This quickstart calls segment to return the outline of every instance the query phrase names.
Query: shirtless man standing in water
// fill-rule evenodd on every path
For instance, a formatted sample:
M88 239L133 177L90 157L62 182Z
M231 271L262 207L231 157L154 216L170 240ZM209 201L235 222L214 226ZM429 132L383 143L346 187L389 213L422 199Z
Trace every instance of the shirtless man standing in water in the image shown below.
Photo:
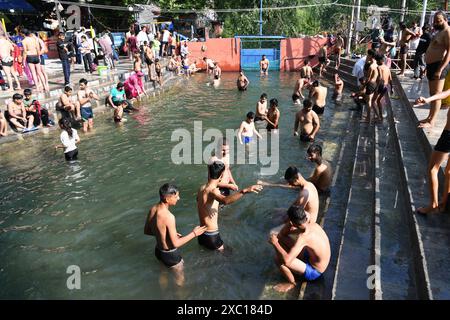
M274 133L278 132L279 120L280 116L280 112L278 108L278 100L274 98L270 100L270 107L267 113L266 122L267 120L267 125L266 127L267 131L272 131L272 129Z
M292 97L294 104L300 104L300 99L304 99L305 98L302 93L303 88L309 84L309 79L305 78L299 78L296 83Z
M313 71L310 65L309 66L309 61L307 58L304 62L304 66L300 69L300 77L308 80L309 81L311 80L313 75Z
M42 52L42 48L41 48L37 37L33 36L29 30L24 30L25 38L22 42L23 46L23 61L27 62L29 67L32 74L33 80L35 84L38 91L42 91L42 86L47 93L49 89L48 83L45 80L44 72L40 63L40 56Z
M344 87L344 83L340 77L338 73L335 73L335 89L333 95L333 99L334 99L338 102L342 100L342 94Z
M319 198L317 190L313 183L306 180L300 173L296 167L292 166L285 171L284 177L288 184L274 183L267 182L259 180L257 182L259 185L271 187L278 187L292 189L301 189L296 199L292 205L301 206L306 210L311 214L310 223L314 223L317 221L319 209Z
M237 82L237 86L239 91L246 91L250 82L246 76L245 76L243 71L240 71L239 78L238 76Z
M434 16L433 28L439 32L433 37L429 46L425 54L425 61L427 65L426 71L429 87L430 96L441 93L444 87L445 79L449 70L450 54L450 31L446 14L439 10ZM424 128L428 128L433 127L437 116L441 107L441 100L438 100L431 102L429 114L426 119L419 121L419 127Z
M311 182L315 185L319 194L323 194L328 193L332 182L332 172L331 165L327 161L323 160L322 155L322 149L319 145L315 144L309 147L307 151L308 159L312 162L316 164L316 168L314 170L312 175L307 180Z
M9 92L15 91L14 90L12 77L14 79L17 85L16 90L21 90L20 82L14 69L12 69L14 61L13 55L14 51L14 48L11 42L4 35L0 35L0 53L1 65L7 77L9 88Z
M260 73L263 75L268 75L269 63L269 61L264 54L263 56L262 54L262 58L259 63L260 67Z
M254 121L263 121L266 119L267 111L267 95L268 94L264 93L260 96L260 100L257 102L256 109L256 115Z
M312 84L312 86L310 90L309 98L313 101L313 111L318 115L320 115L324 113L324 109L326 104L327 91L326 87L321 86L318 80L315 80Z
M320 121L318 116L312 109L312 104L311 100L307 99L303 101L303 109L297 112L295 120L294 136L298 136L298 132L299 124L301 127L300 140L304 142L310 142L314 141L316 135L320 127Z
M170 206L176 205L179 199L179 192L176 186L166 183L159 190L160 201L150 209L144 228L144 234L156 237L155 255L160 261L174 272L176 284L181 287L184 283L184 275L183 268L184 262L177 249L182 246L194 238L203 234L206 230L206 226L196 226L190 233L185 236L181 236L177 231L175 217L169 210Z
M209 165L208 166L208 182L199 189L197 196L197 205L200 223L202 226L206 226L206 232L201 235L198 239L199 244L211 250L224 251L224 245L219 233L218 220L219 204L229 205L237 201L242 198L244 194L251 193L257 193L262 190L262 186L258 185L254 185L228 196L223 196L220 191L218 186L226 166L221 162L217 161Z

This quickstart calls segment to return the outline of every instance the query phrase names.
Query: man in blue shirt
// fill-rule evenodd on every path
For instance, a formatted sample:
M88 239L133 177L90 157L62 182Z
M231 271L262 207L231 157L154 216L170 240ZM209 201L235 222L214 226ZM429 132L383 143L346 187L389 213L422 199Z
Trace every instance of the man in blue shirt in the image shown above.
M123 82L119 82L116 87L111 89L110 94L107 99L109 104L114 108L114 122L120 122L124 121L123 117L123 112L129 112L135 109L130 102L126 98Z

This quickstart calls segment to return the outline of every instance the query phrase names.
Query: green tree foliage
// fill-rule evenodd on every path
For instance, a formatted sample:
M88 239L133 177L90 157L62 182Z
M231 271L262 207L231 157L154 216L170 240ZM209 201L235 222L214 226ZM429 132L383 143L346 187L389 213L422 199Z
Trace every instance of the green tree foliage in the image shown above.
M263 0L263 31L263 35L281 35L293 37L304 35L313 35L325 31L346 31L350 22L351 8L334 5L326 5L337 0ZM218 13L218 19L224 22L224 37L231 37L235 35L254 35L259 34L259 12L260 0L154 0L149 2L162 8L162 16L174 19L180 18L180 14L165 11L165 10L204 9L238 9L249 8L253 11L242 11ZM133 19L133 15L125 11L114 11L95 9L90 10L95 16L94 24L107 26L113 29L126 29L129 23ZM369 5L386 6L393 9L400 9L402 0L361 0L361 20L365 20L367 16L367 11L364 7ZM406 18L407 22L414 20L419 21L422 8L422 0L406 0L408 10ZM121 6L126 6L132 4L147 4L147 0L94 0L93 3ZM428 0L428 10L434 10L442 8L444 4L444 0ZM319 5L314 7L280 10L264 10L269 7L284 7L298 5ZM391 16L397 24L400 18L400 12L392 12ZM338 0L339 4L353 5L354 0Z

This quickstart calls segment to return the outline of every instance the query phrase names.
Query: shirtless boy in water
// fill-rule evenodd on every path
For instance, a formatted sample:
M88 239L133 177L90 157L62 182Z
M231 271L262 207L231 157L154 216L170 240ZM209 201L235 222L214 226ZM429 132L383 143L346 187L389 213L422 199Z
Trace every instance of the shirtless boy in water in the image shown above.
M308 158L311 162L315 163L316 166L312 174L308 179L308 181L312 182L317 189L318 193L321 194L328 193L332 182L332 172L331 165L326 161L322 159L322 149L319 145L315 144L309 147L307 151Z
M327 88L321 85L319 81L315 80L312 84L310 91L309 97L313 102L313 111L318 115L320 115L324 113L325 105L326 107Z
M265 55L262 55L262 58L259 63L260 67L260 71L261 75L268 75L269 64L270 64L268 59L267 59Z
M203 234L206 230L206 226L196 226L189 234L182 236L177 232L176 225L175 216L169 211L170 207L176 205L179 199L179 192L176 186L166 183L159 190L160 201L150 209L144 228L144 234L156 237L155 255L161 262L175 273L175 280L178 286L182 286L184 282L184 277L183 268L184 262L177 249L182 246L194 238Z
M320 127L320 121L318 116L312 109L312 104L311 100L307 99L303 103L303 109L297 112L295 120L294 132L294 136L298 136L299 125L301 129L300 134L300 140L304 142L310 142L314 141L316 135Z
M263 121L266 119L267 113L267 95L268 94L264 93L260 96L260 98L256 105L256 115L254 121Z
M338 102L342 100L342 94L344 87L344 83L340 77L338 73L335 73L335 89L333 95L333 99Z
M300 77L295 84L294 92L292 96L292 101L293 99L294 104L300 104L301 102L300 98L301 99L303 99L305 98L302 92L303 88L309 84L309 79Z
M280 231L278 234L272 233L268 242L274 246L276 253L276 263L282 273L288 281L288 283L282 283L275 286L274 289L280 292L286 292L294 288L297 284L294 273L304 276L307 281L313 281L317 279L324 273L328 266L331 256L331 252L329 240L326 234L319 224L312 221L310 213L302 206L293 205L288 209L287 213L289 220Z
M245 76L243 71L240 71L239 76L237 80L237 86L239 91L246 91L250 82L246 76Z
M223 196L220 191L219 186L220 180L225 170L225 165L221 162L216 161L209 165L208 166L208 182L199 189L197 196L197 205L200 223L202 225L206 226L206 232L199 237L198 240L199 244L211 250L216 250L223 251L224 245L219 233L218 222L219 204L229 205L237 201L242 198L244 194L251 193L257 193L262 190L262 186L258 185L254 185L228 196Z
M255 116L253 112L249 112L246 116L246 120L242 122L240 127L238 133L239 142L242 144L248 144L252 141L253 135L254 134L255 134L261 139L263 138L262 137L256 129L255 127L254 120L254 116Z
M319 209L319 198L317 190L313 183L306 180L300 173L296 167L292 166L285 171L284 177L288 184L265 182L258 179L257 184L264 186L285 188L292 189L301 189L293 205L301 206L305 208L305 210L309 212L311 216L310 223L314 223L317 221Z
M222 195L227 196L231 194L231 191L238 191L239 189L232 175L230 168L230 157L229 153L230 147L225 137L223 140L219 142L218 148L219 152L218 154L211 157L208 164L212 164L216 161L221 162L225 165L225 169L218 185L220 191Z
M304 66L300 69L300 77L308 80L309 81L311 80L313 75L313 71L310 65L309 66L309 61L307 58L304 62Z

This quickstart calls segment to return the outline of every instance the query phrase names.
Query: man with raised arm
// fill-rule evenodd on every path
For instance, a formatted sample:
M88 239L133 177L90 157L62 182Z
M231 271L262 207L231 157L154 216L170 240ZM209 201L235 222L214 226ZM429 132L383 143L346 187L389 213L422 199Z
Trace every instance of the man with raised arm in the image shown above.
M219 188L219 184L225 170L224 162L216 161L209 165L208 166L208 182L199 189L197 196L197 205L200 223L202 225L206 226L206 231L198 239L199 244L211 250L215 250L224 251L224 245L219 233L218 220L219 204L229 205L241 199L245 194L252 193L257 193L262 190L262 186L258 185L253 185L247 188L241 189L240 191L228 196L222 195Z

